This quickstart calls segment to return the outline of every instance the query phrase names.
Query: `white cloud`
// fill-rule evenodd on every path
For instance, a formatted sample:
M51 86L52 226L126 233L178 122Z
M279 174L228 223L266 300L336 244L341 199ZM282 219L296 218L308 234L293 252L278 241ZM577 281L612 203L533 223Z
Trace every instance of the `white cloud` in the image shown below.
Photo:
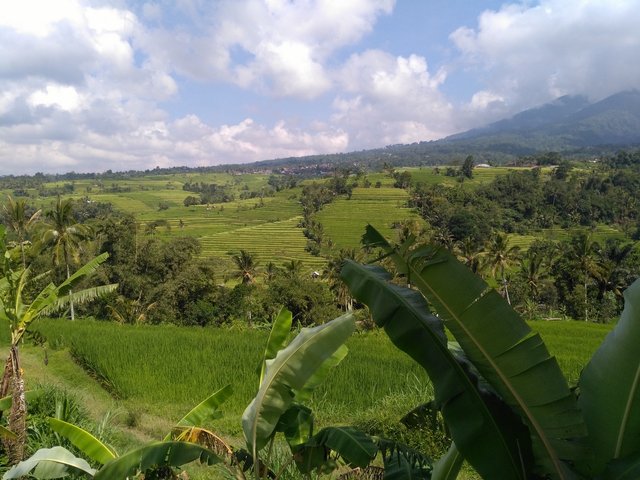
M349 147L354 149L398 143L407 143L438 138L451 131L451 122L452 106L438 89L446 78L446 72L442 69L433 74L429 72L426 60L422 57L415 55L395 57L385 52L373 50L362 53L352 55L343 67L338 76L340 85L351 96L339 95L334 102L335 113L333 120L344 129L353 133Z
M72 111L78 109L81 104L81 97L73 86L62 86L53 84L49 84L43 89L38 90L32 93L28 98L28 102L32 107L45 106L47 107L54 106L58 107L63 110Z
M172 30L156 29L145 33L140 39L141 44L167 65L172 65L178 73L202 80L221 80L234 82L242 87L277 96L288 96L305 99L314 98L331 88L331 76L326 67L328 57L339 49L357 42L372 29L378 17L391 12L396 0L351 0L347 2L338 2L331 0L302 0L292 1L270 0L223 0L212 6L190 5L189 11L196 11L209 20L198 36L177 27Z
M477 28L460 27L449 36L462 54L467 66L486 77L486 90L505 101L513 111L543 103L565 94L585 94L596 100L619 91L640 86L640 64L637 60L640 49L640 37L637 26L640 22L640 3L636 0L543 0L532 6L527 3L505 5L497 11L486 11L480 15Z

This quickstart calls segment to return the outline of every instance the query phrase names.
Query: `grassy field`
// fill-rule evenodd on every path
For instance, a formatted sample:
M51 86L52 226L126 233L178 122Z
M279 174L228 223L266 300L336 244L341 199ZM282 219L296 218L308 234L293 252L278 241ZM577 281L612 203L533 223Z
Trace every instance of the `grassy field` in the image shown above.
M226 434L239 435L237 419L257 389L256 370L268 333L260 330L208 329L168 326L125 326L106 322L49 320L40 322L36 327L49 341L50 345L69 348L76 361L101 382L113 396L126 402L133 402L144 411L161 411L174 419L214 391L227 384L233 385L234 393L226 408L229 418L223 423ZM355 335L347 342L351 352L314 396L313 406L322 422L351 422L392 399L397 403L397 413L399 417L416 403L427 400L432 391L428 379L421 368L393 346L381 331ZM557 358L571 384L575 384L580 371L612 326L570 321L531 322L532 329L540 332L551 351Z

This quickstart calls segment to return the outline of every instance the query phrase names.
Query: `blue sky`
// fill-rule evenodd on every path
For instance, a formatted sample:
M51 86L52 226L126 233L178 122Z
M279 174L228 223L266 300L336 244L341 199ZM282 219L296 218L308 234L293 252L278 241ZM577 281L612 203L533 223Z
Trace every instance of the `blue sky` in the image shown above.
M439 138L503 118L566 94L582 94L595 101L622 90L640 87L640 0L529 0L525 1L417 0L213 0L101 1L81 0L0 0L0 175L42 172L126 170L182 165L193 166L248 162L281 157L349 151Z

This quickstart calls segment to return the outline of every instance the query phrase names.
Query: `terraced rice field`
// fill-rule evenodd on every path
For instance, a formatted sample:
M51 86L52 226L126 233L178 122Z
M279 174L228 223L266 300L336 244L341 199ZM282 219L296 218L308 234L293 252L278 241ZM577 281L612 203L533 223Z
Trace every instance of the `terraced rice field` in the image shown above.
M318 215L318 219L323 225L326 236L331 239L335 246L339 248L351 248L360 246L360 240L367 224L371 223L390 239L395 237L391 224L408 219L420 219L412 209L405 207L408 195L405 190L394 188L355 188L351 199L340 198L325 207Z
M519 235L515 234L509 235L509 244L515 246L519 246L522 250L526 250L535 240L540 239L559 241L566 241L574 234L582 229L563 229L559 227L554 228L546 229L537 234L525 235ZM618 230L610 226L604 225L597 225L593 231L594 240L603 243L609 238L624 238L624 234Z
M310 255L305 249L307 241L298 225L302 219L300 215L283 221L262 223L258 225L239 228L201 237L202 256L222 258L238 253L240 249L248 250L263 266L270 261L279 266L292 260L300 260L311 270L321 269L326 262L324 258Z

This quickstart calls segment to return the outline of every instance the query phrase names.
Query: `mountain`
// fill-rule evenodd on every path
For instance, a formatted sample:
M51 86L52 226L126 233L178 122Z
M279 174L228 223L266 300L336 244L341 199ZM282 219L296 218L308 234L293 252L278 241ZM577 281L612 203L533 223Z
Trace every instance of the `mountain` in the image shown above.
M597 102L590 102L585 96L563 96L547 104L523 111L510 118L434 141L395 145L374 149L347 153L285 158L254 163L250 168L316 169L329 171L335 165L367 164L380 166L385 163L400 165L430 165L445 164L460 160L471 153L478 162L509 163L519 158L554 151L569 157L590 157L612 154L621 149L633 150L640 147L640 92L636 89L615 94Z
M530 153L549 150L566 151L593 147L612 146L627 146L640 145L640 92L635 90L618 93L592 104L584 96L563 96L546 105L524 111L510 118L493 123L484 127L453 135L434 143L462 146L475 146L482 149L491 149L502 151Z

